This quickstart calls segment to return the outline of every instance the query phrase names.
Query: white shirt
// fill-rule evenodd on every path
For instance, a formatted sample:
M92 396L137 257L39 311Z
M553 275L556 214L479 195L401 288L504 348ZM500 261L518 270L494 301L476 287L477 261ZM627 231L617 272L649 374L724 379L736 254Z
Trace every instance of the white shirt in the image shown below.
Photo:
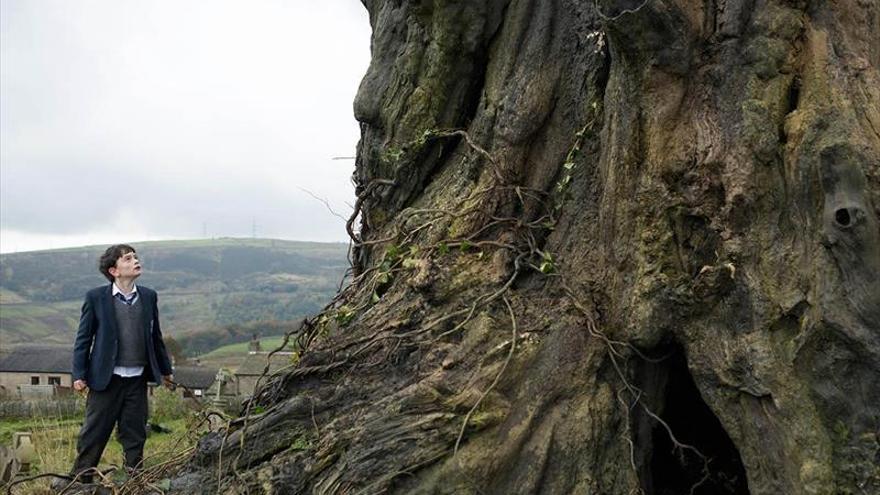
M144 370L144 366L115 366L113 370L113 374L123 377L134 377L141 376ZM132 299L131 304L133 304L138 300L139 296L137 292L137 286L133 284L132 292L128 294L124 293L114 282L112 285L112 296L115 298L117 294L121 294L128 299Z

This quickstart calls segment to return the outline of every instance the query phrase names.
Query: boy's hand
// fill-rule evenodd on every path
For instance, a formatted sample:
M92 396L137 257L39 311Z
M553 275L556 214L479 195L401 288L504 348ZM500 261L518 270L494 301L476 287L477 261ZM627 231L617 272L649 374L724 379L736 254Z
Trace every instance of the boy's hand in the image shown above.
M176 388L176 387L173 381L173 374L171 375L164 375L163 378L163 385L167 388L173 390Z
M79 392L83 391L87 388L87 384L85 380L80 379L73 382L73 387L75 391Z

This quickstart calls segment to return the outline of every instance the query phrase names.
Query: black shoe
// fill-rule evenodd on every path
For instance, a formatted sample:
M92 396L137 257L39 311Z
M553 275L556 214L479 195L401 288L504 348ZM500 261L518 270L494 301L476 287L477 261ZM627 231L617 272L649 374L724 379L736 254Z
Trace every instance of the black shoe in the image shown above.
M70 478L66 477L54 476L49 487L54 491L52 492L61 493L69 493L74 490L72 489L81 483L74 481L72 475Z
M84 485L91 484L93 480L93 475L81 475L77 478L74 472L65 477L55 476L50 485L52 490L59 493L70 494L77 493Z

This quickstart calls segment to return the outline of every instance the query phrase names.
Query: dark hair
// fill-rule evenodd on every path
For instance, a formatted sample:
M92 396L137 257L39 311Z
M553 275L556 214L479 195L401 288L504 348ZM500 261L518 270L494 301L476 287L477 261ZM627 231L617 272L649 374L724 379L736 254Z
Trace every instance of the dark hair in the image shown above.
M136 253L136 250L132 246L125 244L117 244L107 248L99 260L99 270L111 283L114 282L114 277L109 273L109 269L115 266L118 259L129 253Z

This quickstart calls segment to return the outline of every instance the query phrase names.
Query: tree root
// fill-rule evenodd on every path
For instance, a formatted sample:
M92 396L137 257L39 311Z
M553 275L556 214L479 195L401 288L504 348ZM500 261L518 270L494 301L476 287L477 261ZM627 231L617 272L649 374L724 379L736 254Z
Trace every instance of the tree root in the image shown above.
M457 455L460 443L464 435L468 422L473 414L485 398L498 383L511 361L516 349L517 329L517 324L515 315L509 301L505 295L501 297L508 310L511 321L511 329L512 333L510 350L501 368L493 381L480 396L468 412L462 422L461 428L453 448L453 455Z

